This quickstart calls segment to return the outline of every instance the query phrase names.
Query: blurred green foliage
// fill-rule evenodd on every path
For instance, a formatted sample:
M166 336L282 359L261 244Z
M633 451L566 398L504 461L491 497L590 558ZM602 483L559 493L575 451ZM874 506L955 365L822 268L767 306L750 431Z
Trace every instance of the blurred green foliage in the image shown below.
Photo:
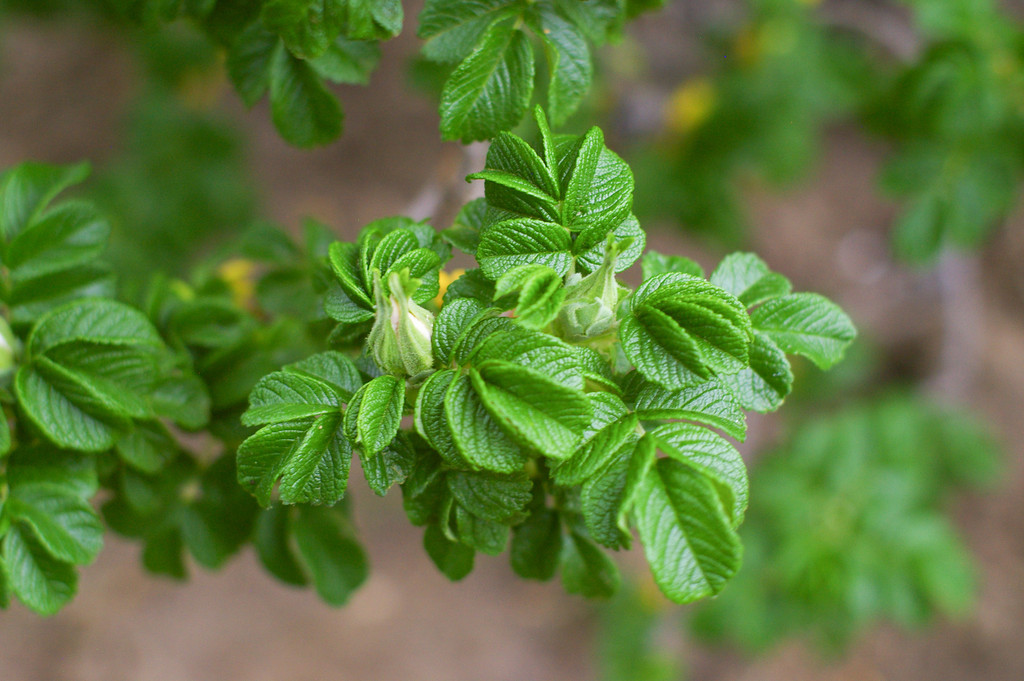
M748 221L743 209L743 192L751 180L781 187L803 177L818 157L822 134L830 125L851 125L887 140L892 150L880 173L880 189L901 201L902 212L893 229L897 254L910 261L929 261L946 247L977 248L1015 204L1024 158L1024 29L993 0L905 0L912 19L898 45L876 33L831 24L819 3L800 0L749 0L746 22L713 33L708 42L708 73L683 82L668 101L663 135L637 148L638 215L670 217L692 230L732 247L741 243Z
M867 626L884 619L906 626L921 626L941 615L964 615L971 609L977 580L970 555L946 515L951 494L965 487L991 484L999 471L997 447L985 428L956 409L942 408L913 395L901 394L878 398L824 417L803 419L787 442L752 469L750 508L741 534L745 549L744 565L735 581L717 599L699 610L692 620L692 629L703 639L740 645L749 651L761 651L789 635L807 635L825 651L839 651Z

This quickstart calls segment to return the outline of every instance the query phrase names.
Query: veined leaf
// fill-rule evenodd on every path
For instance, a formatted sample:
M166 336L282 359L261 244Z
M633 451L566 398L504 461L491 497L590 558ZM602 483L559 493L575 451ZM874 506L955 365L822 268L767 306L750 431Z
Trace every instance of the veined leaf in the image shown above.
M741 441L746 437L746 420L743 412L731 393L721 388L714 379L676 391L669 390L655 383L644 382L634 397L635 411L640 418L645 420L682 419L695 421L712 426Z
M770 299L788 295L791 291L791 284L785 277L770 270L763 260L751 253L733 253L725 257L712 274L710 282L724 289L735 296L749 308L764 302Z
M565 298L566 292L562 279L555 271L544 265L522 265L509 270L497 280L495 290L495 300L505 307L511 307L514 311L513 317L517 323L531 329L542 329L555 319Z
M532 49L524 33L516 28L512 20L503 20L490 26L473 51L456 69L446 83L442 92L440 108L442 137L447 140L459 139L465 142L488 139L501 130L510 128L523 117L532 95L534 76L534 61Z
M350 537L340 524L335 510L299 507L297 516L292 521L291 528L302 563L308 571L317 594L330 605L341 606L349 599L351 595L366 579L368 572L366 557L360 545Z
M706 429L692 424L673 423L660 426L651 432L660 450L674 459L692 467L714 482L721 498L722 504L732 521L732 527L736 529L742 521L748 502L748 485L746 467L738 451L722 437Z
M270 97L272 118L278 131L289 143L306 148L326 144L339 136L342 129L343 114L337 99L325 87L311 66L288 53L283 44L279 44L271 58L270 77Z
M61 487L43 484L14 486L6 505L6 511L12 519L31 528L35 536L50 555L59 561L79 565L91 563L97 556L102 546L103 536L103 527L95 512L86 500L69 493Z
M754 342L750 348L750 367L734 374L720 374L716 379L719 384L731 392L743 408L764 413L777 409L792 388L793 376L786 354L765 335L755 331Z
M284 371L278 371L263 377L254 387L249 397L249 409L240 417L243 425L252 426L298 420L340 411L343 397L329 385L317 379Z
M427 0L419 16L418 37L428 39L423 49L424 56L430 60L451 63L461 61L471 52L489 26L506 17L518 13L513 0Z
M577 109L590 87L593 77L593 67L588 46L584 35L572 24L553 11L542 7L538 34L544 42L549 72L548 99L548 110L554 125L561 125Z
M524 510L531 498L532 483L524 473L510 475L500 475L488 472L475 472L453 471L446 478L449 490L460 505L475 516L507 525L513 525L523 520L526 516Z
M717 594L739 568L742 547L712 482L701 472L671 458L657 460L640 483L634 498L633 510L642 543L657 584L664 594L675 602L682 603Z
M436 523L427 526L423 540L424 549L439 570L449 579L453 581L459 581L470 573L473 569L475 552L473 548L465 544L449 539Z
M578 146L563 146L560 162L561 174L560 182L563 188L563 224L577 232L586 228L603 229L603 233L593 236L592 244L601 241L610 230L622 223L631 213L634 184L633 174L628 165L618 156L605 147L603 135L599 128L593 127L580 141Z
M104 250L110 231L109 221L91 204L80 201L69 201L58 206L32 221L8 244L4 263L9 269L12 280L17 283L70 268L93 260Z
M856 331L850 318L836 305L824 297L813 293L797 293L771 299L756 309L751 315L752 322L757 330L763 333L784 351L803 355L809 358L821 369L829 368L841 359L846 348L856 335Z
M58 307L42 317L32 331L28 340L28 350L31 355L41 354L61 344L83 341L100 344L148 346L158 348L164 344L152 324L143 313L119 302L105 299L87 299L77 301Z
M351 446L341 429L342 416L340 411L319 416L265 426L242 443L238 450L237 473L239 484L255 496L262 507L270 506L275 485L280 481L279 496L283 503L333 504L342 498L347 485L351 455Z
M433 373L420 388L417 398L415 413L415 426L417 431L438 454L449 464L458 467L465 467L466 463L459 454L454 442L445 412L445 399L449 386L456 377L456 372L449 370L442 370Z
M469 329L474 321L480 317L485 308L484 304L477 300L470 298L458 298L442 306L434 322L431 337L433 353L436 360L443 365L447 365L451 362L453 350L460 340Z
M563 585L567 592L588 597L609 597L617 591L621 581L619 571L610 558L587 538L572 530L562 544L561 567Z
M683 274L703 279L704 275L703 268L696 262L686 257L675 255L666 255L649 250L642 258L642 275L644 282L660 274L672 273Z
M560 275L566 275L573 259L570 252L571 244L570 233L558 224L531 219L522 218L503 221L490 226L484 231L476 254L483 273L492 279L497 279L511 268L522 265L546 265Z
M73 596L77 588L77 574L72 566L51 557L30 533L16 525L11 527L3 541L3 555L11 590L24 604L39 614L50 615L61 609Z
M445 412L455 445L462 456L470 465L477 469L508 473L521 470L526 461L526 456L515 442L491 415L472 386L468 376L460 376L452 382L445 396Z
M360 447L365 454L370 455L375 454L391 444L397 434L404 409L405 381L385 374L376 378L362 386L352 399L345 416L345 431Z
M0 236L6 242L11 241L29 224L31 220L42 213L53 199L62 191L72 185L82 182L89 174L89 165L85 163L69 166L57 166L39 163L25 162L7 171L0 178Z
M572 346L548 334L531 330L511 323L491 334L477 346L471 356L472 362L479 363L491 359L515 363L542 374L548 379L575 391L581 391L585 388L579 355ZM506 317L499 320L506 321Z

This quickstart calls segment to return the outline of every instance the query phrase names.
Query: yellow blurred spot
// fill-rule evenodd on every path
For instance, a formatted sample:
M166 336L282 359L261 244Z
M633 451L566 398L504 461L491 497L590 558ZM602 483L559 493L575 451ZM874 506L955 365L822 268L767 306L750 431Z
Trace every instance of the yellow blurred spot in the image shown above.
M200 69L192 69L182 78L177 87L179 95L184 104L191 109L200 111L211 109L218 102L228 83L226 75L226 69L223 65L224 58L222 54L218 59L218 64L210 68Z
M252 309L255 290L255 276L256 264L250 260L242 258L233 258L224 262L217 268L217 272L220 277L228 286L232 294L232 300L237 306L247 309Z
M178 279L174 279L169 284L170 290L182 300L185 301L192 301L195 297L195 291L185 282Z
M706 78L696 78L685 83L674 91L667 102L664 115L666 128L670 131L679 134L685 134L695 129L705 122L714 109L717 98L715 88L712 82Z
M439 272L439 294L432 300L439 309L443 303L443 298L450 284L466 273L464 269L459 268L454 270L450 273L443 270Z
M752 26L747 26L738 32L734 40L734 51L739 62L743 65L748 66L757 62L762 50L759 28Z

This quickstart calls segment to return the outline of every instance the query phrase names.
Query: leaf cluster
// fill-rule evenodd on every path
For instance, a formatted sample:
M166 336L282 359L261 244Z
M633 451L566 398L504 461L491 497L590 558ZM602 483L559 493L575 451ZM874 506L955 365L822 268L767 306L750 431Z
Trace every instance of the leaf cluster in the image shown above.
M740 440L745 434L744 408L767 412L779 406L792 382L787 353L803 354L825 369L839 359L855 334L851 322L836 306L817 294L791 293L791 284L750 253L730 256L706 279L692 260L649 253L643 259L643 285L632 291L615 276L635 263L643 252L644 234L632 212L633 179L629 167L605 146L599 128L578 136L554 135L538 108L539 148L507 132L493 141L484 170L469 177L485 181L485 198L465 206L452 227L438 234L426 224L395 217L369 224L353 243L334 242L328 249L332 280L325 297L325 312L338 322L329 339L334 348L267 375L254 386L242 422L261 428L238 448L238 479L262 504L332 505L344 497L355 452L371 490L380 495L400 484L409 521L424 528L424 546L440 570L455 580L472 570L475 553L497 554L509 547L511 567L524 578L547 580L560 571L566 590L587 595L610 595L619 583L618 571L600 547L618 550L630 546L636 528L660 589L678 603L718 593L740 564L738 533L747 503L746 469L735 447L720 432ZM453 246L475 257L477 265L440 292L437 277Z

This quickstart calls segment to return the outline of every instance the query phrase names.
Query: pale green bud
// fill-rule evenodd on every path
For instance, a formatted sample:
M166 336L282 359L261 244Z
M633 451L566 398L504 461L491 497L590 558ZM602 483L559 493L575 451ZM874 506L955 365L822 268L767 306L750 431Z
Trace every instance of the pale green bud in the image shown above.
M434 318L431 313L414 302L411 297L420 284L420 280L409 277L408 270L391 274L388 279L389 296L385 296L379 272L374 269L373 280L376 314L375 321L368 338L368 343L375 362L386 373L401 377L413 377L429 370L433 365L431 338Z
M617 255L625 245L609 243L602 266L584 278L577 274L572 276L567 283L568 289L566 298L558 314L557 321L563 337L573 343L601 336L613 330L617 326L616 311L620 297L620 287L615 278L615 266Z
M21 341L15 336L8 323L4 318L0 317L0 375L7 373L14 368L17 358L20 354L21 350Z

